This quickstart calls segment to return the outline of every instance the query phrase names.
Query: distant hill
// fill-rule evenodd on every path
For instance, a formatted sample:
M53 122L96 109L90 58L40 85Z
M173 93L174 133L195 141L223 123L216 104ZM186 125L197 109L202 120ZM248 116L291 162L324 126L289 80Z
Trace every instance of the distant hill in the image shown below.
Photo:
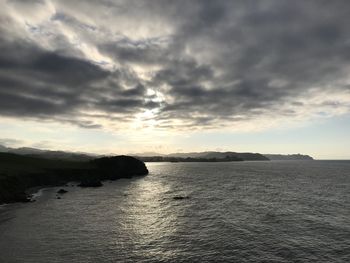
M0 145L0 152L9 153L28 156L55 160L79 161L87 161L97 157L97 155L83 153L69 152L61 151L43 150L29 147L13 148L7 147Z
M245 152L247 153L229 152L231 151L225 152L221 152L210 151L206 152L200 152L180 153L176 153L167 155L167 157L171 157L190 158L197 158L212 159L217 158L215 159L235 158L240 159L245 161L262 160L269 160L268 158L258 153L251 153Z
M137 157L142 160L148 162L194 162L196 161L201 162L234 161L256 161L279 160L314 160L310 155L294 154L285 155L279 154L269 154L251 153L247 152L243 153L227 151L228 152L205 151L207 152L198 152L178 153L166 154L152 153L147 153L133 154L133 156Z
M278 154L265 154L263 155L271 160L314 160L311 156L307 155L297 154L290 154L286 155Z
M176 153L165 155L154 153L151 155L147 155L147 153L140 154L138 155L136 154L132 155L143 161L150 162L220 162L243 161L268 161L268 158L258 153L248 153L226 152L222 152L208 151L206 152L200 152L180 153Z
M164 161L169 162L184 161L188 162L199 161L250 161L283 160L314 160L310 155L294 154L285 155L279 154L265 154L245 152L244 153L228 151L224 152L212 151L207 151L203 152L174 153L168 154L161 154L154 152L148 152L132 154L128 154L137 157L141 160L149 162L150 161ZM0 152L12 153L22 155L55 160L78 161L88 161L101 156L87 153L58 151L45 150L28 147L14 148L7 147L0 145Z
M0 152L7 152L8 148L2 145L0 145Z

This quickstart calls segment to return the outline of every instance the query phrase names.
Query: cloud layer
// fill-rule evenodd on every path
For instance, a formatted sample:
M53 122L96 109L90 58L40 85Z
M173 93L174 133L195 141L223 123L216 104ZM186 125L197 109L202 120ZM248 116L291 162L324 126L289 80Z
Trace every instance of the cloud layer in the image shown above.
M159 129L239 129L243 127L266 127L281 120L299 120L344 114L350 111L350 79L348 75L350 63L350 19L348 12L350 5L349 1L289 1L285 0L241 1L81 1L8 1L0 0L0 13L0 115L15 118L25 118L67 123L86 128L96 128L127 129L133 127L151 127Z

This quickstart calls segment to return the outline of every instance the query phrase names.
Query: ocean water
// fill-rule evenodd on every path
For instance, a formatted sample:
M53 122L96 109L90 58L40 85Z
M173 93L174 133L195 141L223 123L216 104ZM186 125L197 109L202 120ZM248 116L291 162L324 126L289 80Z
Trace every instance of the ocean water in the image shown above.
M145 177L106 182L102 188L84 189L73 186L65 187L69 192L56 199L56 192L59 188L44 188L36 197L37 201L32 203L0 206L0 263L25 262L42 263L61 262L350 262L350 161L273 161L268 162L198 163L147 163L150 173ZM178 196L189 197L179 200L173 198Z

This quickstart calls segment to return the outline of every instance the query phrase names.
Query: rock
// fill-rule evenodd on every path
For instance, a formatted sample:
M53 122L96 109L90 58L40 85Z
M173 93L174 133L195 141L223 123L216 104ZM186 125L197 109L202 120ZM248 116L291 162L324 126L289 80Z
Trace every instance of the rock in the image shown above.
M15 193L13 197L13 201L16 202L24 202L22 203L30 202L31 200L30 195L29 197L26 193L22 192L18 192L20 193Z
M134 176L148 175L148 169L143 162L135 158L130 156L126 156L122 155L123 156L106 157L95 159L90 162L96 167L96 168L101 179L106 180L106 179L113 180L121 178L128 178Z
M56 199L61 199L61 197L59 196L57 196Z
M181 200L188 199L191 197L187 196L176 196L172 198L175 200Z
M82 180L80 184L77 186L84 187L99 187L103 185L100 180L96 179L84 179L86 180Z
M68 191L64 189L61 189L56 192L59 194L64 194L68 192Z

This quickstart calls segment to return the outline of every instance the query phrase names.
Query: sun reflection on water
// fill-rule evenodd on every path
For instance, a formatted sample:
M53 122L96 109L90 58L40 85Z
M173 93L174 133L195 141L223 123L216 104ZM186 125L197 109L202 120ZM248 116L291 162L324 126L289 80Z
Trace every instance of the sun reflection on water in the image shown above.
M164 251L161 247L165 247L171 237L178 231L177 227L178 217L181 213L179 209L175 209L169 202L169 198L171 198L168 193L172 191L172 185L164 182L151 180L152 174L148 177L134 181L128 190L126 203L125 206L125 220L122 227L128 232L136 251L142 251L144 258L166 257L172 254L171 250Z

